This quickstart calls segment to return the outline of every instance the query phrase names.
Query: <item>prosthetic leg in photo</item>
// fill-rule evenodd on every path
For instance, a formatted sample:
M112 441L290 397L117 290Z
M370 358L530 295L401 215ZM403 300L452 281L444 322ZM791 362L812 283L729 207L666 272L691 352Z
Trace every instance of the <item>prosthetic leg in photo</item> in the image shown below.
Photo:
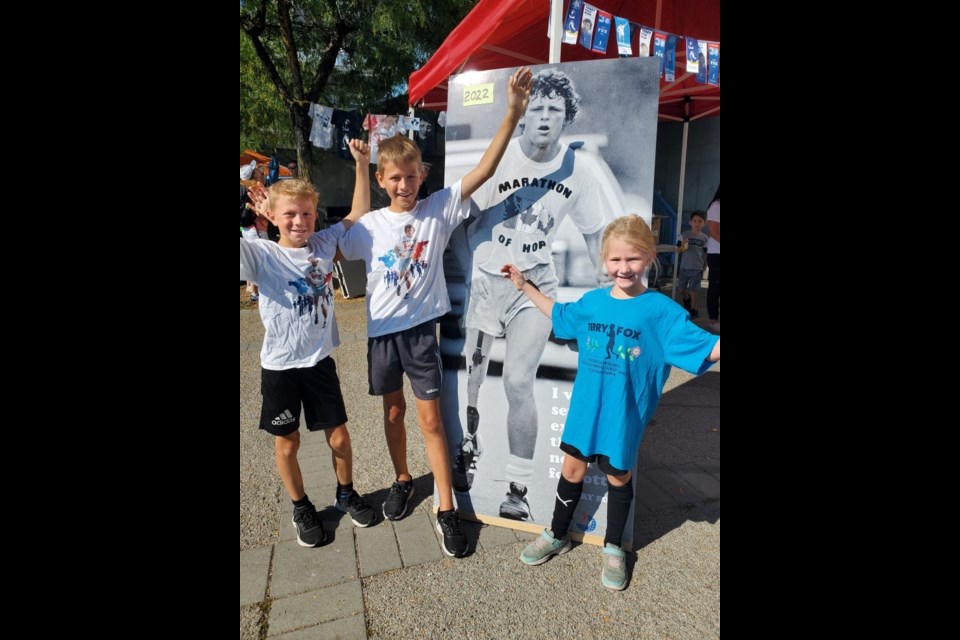
M474 350L468 364L468 405L466 409L466 421L467 431L463 439L459 444L453 462L453 487L455 491L465 493L471 489L477 470L477 462L482 455L483 445L482 438L478 435L479 419L479 413L477 409L479 390L486 373L487 356L483 353L484 339L487 338L487 342L492 343L492 339L477 330ZM486 351L489 352L489 344Z
M483 452L483 442L479 432L480 415L477 407L480 388L485 379L489 363L489 354L495 337L475 329L470 329L467 336L467 345L474 345L468 364L468 399L466 411L466 433L458 448L453 464L453 485L455 491L466 492L470 490L477 471L477 463ZM505 500L501 503L499 511L500 517L516 520L532 521L531 512L526 495L533 476L533 446L528 447L530 452L522 451L527 456L515 455L515 442L519 434L512 433L508 424L508 437L510 444L510 453L506 469L506 480L509 484ZM535 446L535 433L531 444Z

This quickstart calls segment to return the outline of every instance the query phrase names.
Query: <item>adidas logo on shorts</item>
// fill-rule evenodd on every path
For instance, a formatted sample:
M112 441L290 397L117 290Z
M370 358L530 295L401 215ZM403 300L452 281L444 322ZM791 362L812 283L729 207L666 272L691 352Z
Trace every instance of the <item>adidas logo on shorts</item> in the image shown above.
M284 412L272 420L271 424L275 426L281 426L289 424L297 419L290 413L289 409L284 411Z

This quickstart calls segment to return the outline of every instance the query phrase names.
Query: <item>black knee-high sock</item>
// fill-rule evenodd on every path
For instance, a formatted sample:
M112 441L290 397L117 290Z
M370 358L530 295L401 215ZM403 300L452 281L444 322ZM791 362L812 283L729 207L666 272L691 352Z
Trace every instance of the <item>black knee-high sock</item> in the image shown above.
M551 526L551 530L556 539L565 538L576 507L582 494L583 482L573 484L561 475L558 486Z
M620 488L608 483L608 496L607 529L604 544L611 543L619 547L621 546L623 532L634 495L632 480Z

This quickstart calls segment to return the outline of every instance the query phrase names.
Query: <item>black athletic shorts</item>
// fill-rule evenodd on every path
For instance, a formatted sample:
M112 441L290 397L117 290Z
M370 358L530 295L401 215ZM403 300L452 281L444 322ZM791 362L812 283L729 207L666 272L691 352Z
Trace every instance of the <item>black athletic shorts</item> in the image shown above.
M274 435L288 435L299 429L301 403L305 411L307 427L311 432L338 426L347 422L347 417L339 380L333 358L328 356L309 368L297 368L277 371L261 369L261 391L263 398L260 428Z
M605 474L617 477L628 474L630 470L621 470L611 465L608 456L601 454L585 455L578 449L571 445L561 441L560 449L566 453L586 463L595 463Z

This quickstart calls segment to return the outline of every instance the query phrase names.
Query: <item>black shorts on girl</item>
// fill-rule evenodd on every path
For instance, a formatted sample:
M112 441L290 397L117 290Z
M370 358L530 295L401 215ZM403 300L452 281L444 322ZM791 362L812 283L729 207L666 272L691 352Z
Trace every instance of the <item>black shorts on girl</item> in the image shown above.
M442 368L439 349L436 337L436 319L431 319L412 328L368 339L368 374L370 395L382 396L402 389L402 374L406 373L410 381L415 397L421 401L439 398L442 375Z
M605 474L617 477L628 474L630 470L621 470L611 465L609 457L602 454L585 455L577 448L567 443L561 441L560 448L561 450L577 459L587 463L595 463Z
M284 370L261 370L261 391L263 399L260 428L276 436L286 436L299 429L301 404L305 410L307 430L316 431L339 426L348 420L334 360L329 355L310 368L296 368Z

